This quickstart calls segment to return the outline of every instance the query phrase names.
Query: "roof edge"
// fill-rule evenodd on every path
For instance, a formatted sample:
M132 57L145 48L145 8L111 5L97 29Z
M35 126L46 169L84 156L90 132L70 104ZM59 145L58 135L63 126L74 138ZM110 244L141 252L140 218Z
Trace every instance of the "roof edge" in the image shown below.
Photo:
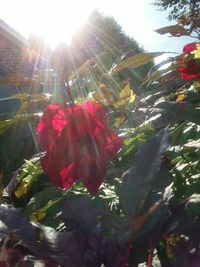
M24 46L28 46L28 40L25 38L10 26L2 20L0 18L0 34L4 35L5 37L6 38L14 43L20 47Z

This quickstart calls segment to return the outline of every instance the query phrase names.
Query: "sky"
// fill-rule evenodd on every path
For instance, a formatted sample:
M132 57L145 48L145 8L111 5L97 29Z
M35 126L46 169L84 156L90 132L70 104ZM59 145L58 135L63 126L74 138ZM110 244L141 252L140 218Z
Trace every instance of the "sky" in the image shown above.
M60 42L66 42L69 44L73 34L81 25L85 23L90 13L96 9L107 15L112 15L122 27L125 32L137 41L148 51L164 51L181 52L183 45L194 41L190 38L181 37L176 38L165 36L161 36L154 31L154 30L174 23L167 20L167 13L158 11L155 8L152 4L152 0L68 0L0 0L1 7L0 12L0 18L3 20L25 37L28 38L31 33L36 33L44 39L54 47Z

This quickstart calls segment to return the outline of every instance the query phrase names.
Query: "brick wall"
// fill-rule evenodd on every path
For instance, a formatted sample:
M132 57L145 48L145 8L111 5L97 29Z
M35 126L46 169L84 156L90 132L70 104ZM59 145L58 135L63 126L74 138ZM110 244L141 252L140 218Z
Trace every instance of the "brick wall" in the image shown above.
M0 19L0 70L8 74L17 73L26 76L32 75L32 74L37 72L37 70L45 70L47 63L46 57L39 55L38 56L36 52L34 57L30 56L30 52L28 49L28 41L16 31L6 23Z
M32 75L36 66L35 62L30 60L30 59L26 53L27 49L27 48L24 44L19 45L0 34L0 69L9 74L13 73L17 73L22 74L26 76Z

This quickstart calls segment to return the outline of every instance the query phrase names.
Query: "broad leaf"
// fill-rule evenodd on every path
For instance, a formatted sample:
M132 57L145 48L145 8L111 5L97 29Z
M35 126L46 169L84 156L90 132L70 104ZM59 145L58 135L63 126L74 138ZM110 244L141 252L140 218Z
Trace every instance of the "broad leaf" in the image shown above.
M39 224L32 224L29 222L21 209L15 209L14 207L6 205L0 205L0 220L3 224L3 227L0 228L0 232L4 231L5 233L9 234L15 232L19 237L22 241L24 246L28 247L30 251L40 259L48 260L48 259L52 262L57 262L57 263L67 267L82 267L84 262L83 255L82 251L85 244L85 240L81 234L76 231L70 232L58 232L52 228L43 226Z
M139 53L132 56L123 60L123 59L121 60L112 67L108 74L113 74L118 72L126 68L136 68L138 67L146 64L152 60L156 57L161 55L165 52L153 52L149 53Z
M181 26L179 25L173 25L165 27L155 30L156 32L162 35L168 33L169 33L173 36L180 36L189 35L189 34L188 30L187 30Z
M65 221L67 226L75 227L83 231L84 232L92 232L101 221L102 219L102 214L105 208L101 205L96 203L89 198L87 197L79 197L66 201L65 203L63 211L63 215L64 221Z
M119 95L119 99L117 99L117 101L113 103L113 106L116 108L123 108L130 103L134 102L135 98L135 94L134 94L132 89L131 91L130 83L127 83L123 89L121 91Z
M164 152L170 147L169 136L168 130L164 129L142 146L140 150L136 154L133 160L133 165L126 176L124 177L120 196L122 207L125 213L129 218L133 218L133 217L140 209L142 201L145 199L145 196L151 188L150 184L154 181L156 173L159 171L161 164L161 158Z
M68 228L74 229L78 229L82 233L86 235L89 242L88 247L86 251L86 260L87 266L95 267L99 267L103 264L107 267L121 267L122 262L124 255L124 251L126 239L126 235L127 229L120 220L120 218L116 216L112 213L107 210L101 203L97 203L93 198L93 200L87 197L80 197L68 200L67 200L64 206L63 214L64 220Z

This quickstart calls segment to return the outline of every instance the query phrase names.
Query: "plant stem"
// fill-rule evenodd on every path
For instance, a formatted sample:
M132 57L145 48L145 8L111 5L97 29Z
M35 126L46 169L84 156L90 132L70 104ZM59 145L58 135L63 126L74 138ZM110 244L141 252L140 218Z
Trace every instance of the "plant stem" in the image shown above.
M153 265L152 266L153 260L153 253L154 249L152 248L150 248L149 253L148 262L147 267L152 267Z

